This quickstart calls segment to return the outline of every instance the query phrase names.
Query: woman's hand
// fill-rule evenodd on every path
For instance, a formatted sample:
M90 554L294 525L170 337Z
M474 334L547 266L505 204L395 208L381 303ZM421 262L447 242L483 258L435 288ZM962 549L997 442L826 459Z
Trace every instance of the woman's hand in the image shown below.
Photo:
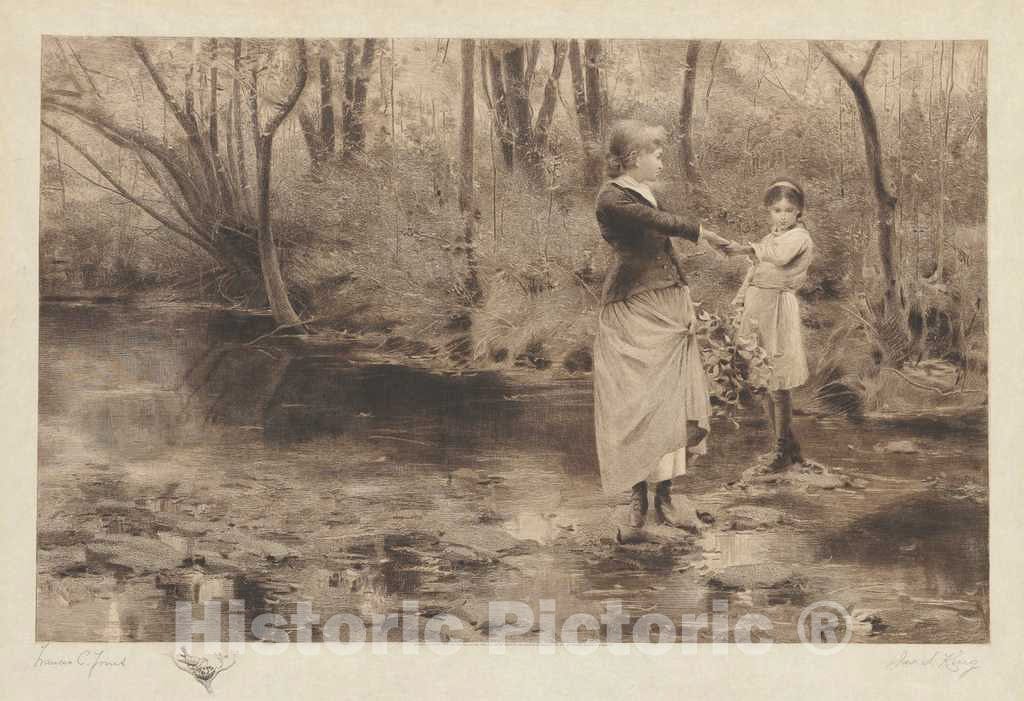
M729 245L733 242L720 236L712 230L702 227L701 232L702 237L708 242L708 244L724 253Z

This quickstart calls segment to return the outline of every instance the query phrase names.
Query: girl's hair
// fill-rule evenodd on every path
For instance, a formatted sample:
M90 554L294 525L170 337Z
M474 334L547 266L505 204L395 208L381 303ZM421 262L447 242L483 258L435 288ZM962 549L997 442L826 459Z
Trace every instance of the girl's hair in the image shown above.
M765 193L763 204L767 207L783 199L790 201L799 210L798 215L798 219L805 207L805 196L802 187L795 179L785 177L774 180L768 187Z
M662 146L667 138L664 127L647 125L638 120L622 120L615 123L611 129L606 156L606 171L608 176L612 178L620 176L636 165L637 160L642 154L651 152Z

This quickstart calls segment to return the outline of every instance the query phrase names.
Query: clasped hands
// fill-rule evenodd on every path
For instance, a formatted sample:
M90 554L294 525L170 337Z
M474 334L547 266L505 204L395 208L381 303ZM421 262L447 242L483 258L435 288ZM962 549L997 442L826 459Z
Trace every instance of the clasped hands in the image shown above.
M744 244L727 239L720 236L716 233L706 228L702 228L702 236L707 243L724 255L731 256L747 254L752 253L752 247L748 244Z

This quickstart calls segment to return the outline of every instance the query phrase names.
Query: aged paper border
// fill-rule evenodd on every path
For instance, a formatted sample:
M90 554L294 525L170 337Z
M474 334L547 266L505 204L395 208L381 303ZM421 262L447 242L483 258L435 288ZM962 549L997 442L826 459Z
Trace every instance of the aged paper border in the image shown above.
M703 3L645 0L614 4L592 0L524 0L486 4L463 0L360 0L332 3L307 0L129 1L1 0L0 91L0 216L6 249L0 261L3 282L0 387L4 410L0 436L6 471L1 517L6 575L0 579L0 606L4 623L0 654L5 685L14 698L206 698L200 686L170 664L170 644L103 645L108 657L127 654L127 668L86 677L86 671L33 668L41 647L34 643L35 506L38 296L39 64L41 34L281 36L579 36L669 38L783 39L787 38L988 39L989 43L989 232L991 347L990 466L992 641L989 645L946 646L858 645L830 657L813 656L799 646L773 646L767 655L716 654L706 645L694 657L671 651L659 657L614 654L608 647L582 657L560 648L555 655L541 655L532 647L515 648L502 657L468 646L448 658L423 650L417 655L304 656L292 647L274 658L248 653L214 684L221 698L366 697L607 697L631 694L700 697L776 697L889 698L920 694L928 698L1008 698L1024 685L1020 632L1024 551L1020 546L1024 484L1017 473L1018 400L1024 395L1017 360L1024 333L1017 297L1024 291L1020 271L1024 256L1014 217L1024 198L1018 164L1024 163L1024 140L1019 133L1024 104L1019 76L1024 53L1022 12L1014 0L908 0L902 3L856 0L798 0L772 4L725 0ZM936 668L887 671L887 664L905 650L922 657L934 651L959 651L978 660L981 668L962 679ZM70 654L95 646L53 646Z

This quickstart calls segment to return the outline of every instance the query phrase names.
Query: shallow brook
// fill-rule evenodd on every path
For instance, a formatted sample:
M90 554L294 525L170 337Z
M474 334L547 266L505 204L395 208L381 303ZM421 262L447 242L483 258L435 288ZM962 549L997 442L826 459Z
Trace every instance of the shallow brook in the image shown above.
M798 415L794 423L809 458L846 478L839 486L813 483L747 484L740 479L767 442L760 413L714 422L707 456L675 485L716 521L697 538L653 529L652 543L621 547L614 538L627 496L601 493L595 458L590 378L544 380L497 372L442 373L279 343L247 344L272 328L272 323L199 308L43 304L40 325L37 637L55 641L173 640L176 602L214 603L238 600L246 621L265 611L287 615L305 602L322 621L337 613L354 614L369 626L413 601L421 621L442 611L465 623L452 637L486 639L489 601L521 601L536 615L547 601L559 626L572 613L603 614L608 601L618 601L631 621L651 612L668 616L683 639L682 618L726 609L731 621L753 611L772 622L766 639L793 642L802 608L825 599L875 616L875 623L856 627L855 642L982 642L988 640L987 429L983 415L954 420L850 421ZM514 639L537 640L535 626ZM696 639L712 639L705 627Z

